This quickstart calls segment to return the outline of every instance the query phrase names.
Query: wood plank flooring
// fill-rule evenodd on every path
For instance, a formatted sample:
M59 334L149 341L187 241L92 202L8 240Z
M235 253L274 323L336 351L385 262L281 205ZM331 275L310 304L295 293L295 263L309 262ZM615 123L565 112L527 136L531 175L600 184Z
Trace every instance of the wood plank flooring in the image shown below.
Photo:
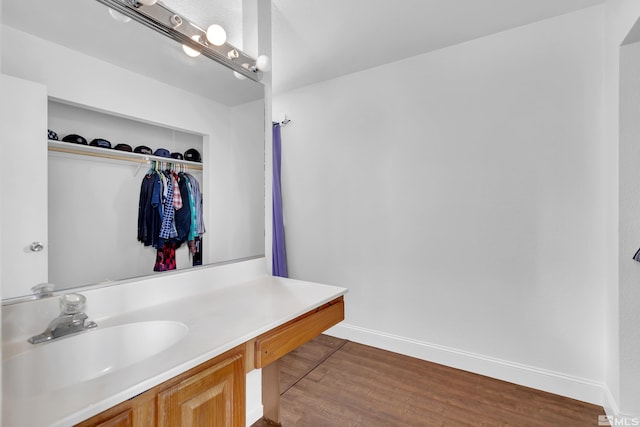
M281 359L281 410L283 427L354 427L467 426L598 426L598 416L605 413L601 407L498 380L343 340L322 335ZM262 419L251 427L266 427L271 425Z
M324 361L346 344L347 340L340 339L326 335L321 335L306 344L291 352L281 359L280 376L280 393L282 395Z

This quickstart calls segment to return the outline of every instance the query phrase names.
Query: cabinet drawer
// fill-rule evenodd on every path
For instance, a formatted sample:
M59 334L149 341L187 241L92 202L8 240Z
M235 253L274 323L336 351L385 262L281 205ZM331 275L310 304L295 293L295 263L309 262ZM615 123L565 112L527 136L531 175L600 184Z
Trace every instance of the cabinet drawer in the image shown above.
M344 301L342 296L320 307L257 337L255 343L255 368L262 368L315 337L344 319Z
M133 420L132 411L133 410L129 409L117 415L96 425L96 427L133 427Z

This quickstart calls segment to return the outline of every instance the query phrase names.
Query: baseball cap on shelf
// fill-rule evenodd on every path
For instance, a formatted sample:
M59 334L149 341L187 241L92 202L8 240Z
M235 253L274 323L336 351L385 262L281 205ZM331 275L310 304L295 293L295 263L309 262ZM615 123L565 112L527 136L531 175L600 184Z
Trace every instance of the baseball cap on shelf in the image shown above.
M146 146L142 145L135 147L134 152L135 153L149 155L153 153L152 149Z
M49 129L48 130L48 140L59 140L57 133Z
M114 148L116 150L130 152L134 151L133 150L131 146L127 144L122 143L118 143Z
M100 138L96 138L91 141L89 145L94 146L101 148L111 149L111 144L108 140Z
M178 152L172 152L171 154L171 158L178 159L178 160L182 160L184 159L182 154Z
M79 135L75 134L69 134L64 137L63 137L62 141L67 142L78 144L87 145L87 140L83 137Z
M191 148L191 149L186 150L184 154L184 160L195 162L201 162L201 156L199 152L195 149Z
M162 148L158 148L153 154L156 156L170 158L171 156L170 152L166 149Z

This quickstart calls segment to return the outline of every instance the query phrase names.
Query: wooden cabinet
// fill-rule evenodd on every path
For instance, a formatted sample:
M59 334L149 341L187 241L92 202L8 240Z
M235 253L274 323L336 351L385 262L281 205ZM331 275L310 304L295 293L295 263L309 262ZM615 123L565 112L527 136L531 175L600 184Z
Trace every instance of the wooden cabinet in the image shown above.
M245 392L244 369L244 363L241 353L231 357L226 358L219 363L178 383L172 387L158 394L158 427L190 427L194 426L207 427L231 427L244 425L245 412L244 401Z
M245 346L242 345L186 372L135 397L76 425L76 427L245 427Z
M133 426L133 413L132 409L128 409L123 412L116 415L96 425L98 427L129 427Z

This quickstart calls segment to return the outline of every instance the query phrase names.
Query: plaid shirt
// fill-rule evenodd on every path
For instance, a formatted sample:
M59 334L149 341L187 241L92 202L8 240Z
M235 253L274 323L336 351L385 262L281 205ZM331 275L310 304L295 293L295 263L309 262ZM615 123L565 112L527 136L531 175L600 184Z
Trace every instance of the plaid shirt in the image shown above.
M172 172L171 174L173 186L173 206L176 211L182 208L183 207L183 203L181 194L178 183L179 178L176 174Z
M171 233L174 220L175 211L174 210L173 201L174 197L173 196L174 192L173 179L167 179L167 194L163 203L164 207L163 213L162 222L160 233L160 238L165 239L169 239Z

